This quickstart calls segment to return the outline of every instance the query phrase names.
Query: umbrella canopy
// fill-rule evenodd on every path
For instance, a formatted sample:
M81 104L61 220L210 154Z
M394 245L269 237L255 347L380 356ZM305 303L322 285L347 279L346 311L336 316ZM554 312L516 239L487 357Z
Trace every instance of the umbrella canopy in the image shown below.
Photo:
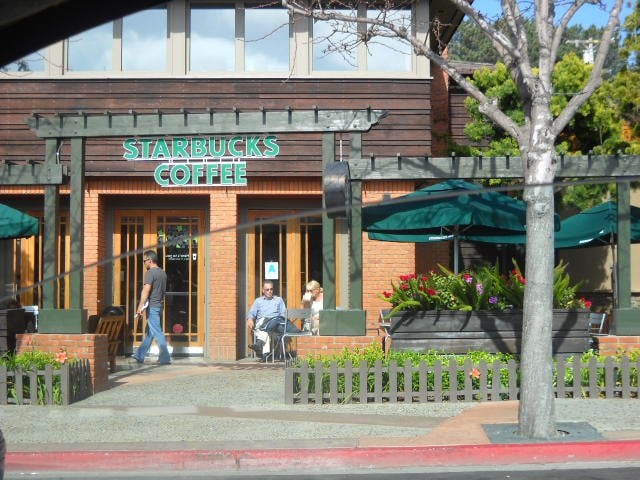
M617 202L609 201L562 220L560 230L555 232L554 244L556 249L610 245L615 243L617 235ZM468 241L488 243L521 244L527 243L524 235L517 234L515 235L464 235L464 240ZM631 206L631 243L640 243L640 208Z
M454 270L457 271L458 251L457 241L461 235L497 235L522 233L526 231L526 203L497 192L484 190L481 186L460 180L447 180L406 195L391 202L362 208L362 224L370 239L403 242L428 242L454 240Z
M21 212L4 204L0 204L0 239L5 239L29 237L38 233L38 229L39 227L37 219Z

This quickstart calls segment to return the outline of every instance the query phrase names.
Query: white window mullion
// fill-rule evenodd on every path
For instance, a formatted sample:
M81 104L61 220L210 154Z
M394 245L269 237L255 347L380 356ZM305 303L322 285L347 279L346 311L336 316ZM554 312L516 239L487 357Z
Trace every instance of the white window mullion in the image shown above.
M168 22L168 37L167 60L167 69L171 76L182 76L188 71L187 66L187 34L187 6L185 0L175 0L168 4L167 18Z
M295 76L305 76L310 75L312 67L311 65L312 51L312 19L308 17L298 14L293 14L291 21L291 33L289 61L291 74Z
M61 41L53 44L44 49L45 60L44 63L44 75L49 76L60 76L64 74L65 67L67 63L66 60L66 45L67 41Z
M357 48L357 59L358 71L362 72L366 72L368 70L367 53L367 45L363 42L359 42ZM357 23L357 31L359 35L365 34L367 30L368 24L364 23ZM358 6L358 16L363 17L367 16L367 4L362 4Z
M430 41L429 34L429 4L428 0L419 0L414 7L413 15L415 28L415 34L418 39L425 44L428 45ZM428 60L425 56L417 56L413 51L412 56L413 69L417 76L430 76L430 64Z
M236 0L235 5L236 14L235 17L235 71L240 73L245 71L245 9L243 0Z
M113 71L117 72L121 72L123 64L122 61L122 30L123 22L121 17L113 22L113 48L112 53L113 67Z

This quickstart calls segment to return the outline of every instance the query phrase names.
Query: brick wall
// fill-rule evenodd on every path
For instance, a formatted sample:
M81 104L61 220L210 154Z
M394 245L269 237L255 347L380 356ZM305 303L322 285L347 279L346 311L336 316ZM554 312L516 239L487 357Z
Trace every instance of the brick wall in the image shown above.
M108 335L82 334L35 334L17 334L16 339L16 353L32 350L53 353L58 353L61 348L66 351L68 358L88 359L89 361L93 390L96 393L107 389L109 368L108 361Z
M601 355L612 355L640 349L640 336L622 336L611 335L607 336L603 336L595 337L598 344L598 349Z
M368 334L373 336L360 336L356 337L350 336L316 336L300 337L296 339L297 343L296 350L298 356L305 356L311 354L328 354L339 353L345 348L352 348L356 347L363 348L369 346L373 342L381 343L383 337L374 332Z
M389 304L379 297L383 291L391 289L391 279L397 279L399 275L415 272L415 247L413 243L395 242L384 242L368 239L367 232L362 233L362 269L363 308L367 311L367 328L372 330L379 321L379 309L389 308ZM386 195L390 198L396 198L414 191L414 182L400 181L375 182L374 183L366 182L363 187L362 200L365 205L381 201Z

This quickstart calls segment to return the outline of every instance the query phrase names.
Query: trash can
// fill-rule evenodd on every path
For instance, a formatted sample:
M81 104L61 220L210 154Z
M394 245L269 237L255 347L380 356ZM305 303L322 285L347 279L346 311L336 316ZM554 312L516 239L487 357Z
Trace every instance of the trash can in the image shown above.
M14 308L10 309L0 309L0 353L7 351L11 353L15 353L16 343L16 334L22 333L26 333L26 325L23 308Z

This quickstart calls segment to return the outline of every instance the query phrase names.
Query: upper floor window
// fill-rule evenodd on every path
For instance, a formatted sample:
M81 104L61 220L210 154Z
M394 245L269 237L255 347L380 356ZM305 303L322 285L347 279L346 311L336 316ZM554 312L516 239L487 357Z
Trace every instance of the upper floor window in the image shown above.
M69 38L67 42L67 70L72 71L111 71L113 68L113 54L114 32L113 23L110 22L105 24L98 26Z
M262 0L170 0L158 7L138 12L120 19L100 25L52 45L33 55L0 69L5 75L20 71L43 76L166 76L171 77L190 76L307 76L315 74L338 76L378 75L383 76L426 74L428 70L406 42L393 37L377 37L364 44L357 41L369 26L355 23L341 24L313 20L297 15L292 15L276 1ZM357 13L374 17L383 15L401 21L406 28L416 28L415 14L428 18L428 0L414 0L422 7L383 11L368 9L363 1ZM346 8L338 12L355 17L355 11Z
M399 71L410 72L412 68L412 51L409 43L396 37L377 36L367 44L367 70L372 71ZM411 10L388 10L384 12L377 10L368 10L367 15L370 18L375 18L383 16L397 25L401 25L410 31L411 29Z
M28 55L5 66L0 68L0 71L5 72L22 72L26 73L31 72L43 72L45 59L44 49Z
M136 13L125 17L122 24L122 70L127 71L166 71L167 47L167 8L157 8Z
M313 71L353 71L357 70L375 72L410 72L412 68L412 54L410 45L405 41L393 36L375 36L365 44L358 41L358 35L364 33L369 28L375 29L380 27L362 24L327 21L313 21ZM368 9L366 13L368 18L377 18L389 20L398 25L411 29L412 13L411 9L403 10L388 10L384 11ZM357 14L364 15L364 7L360 7L360 11L350 10L333 10L339 14L355 18Z
M69 38L67 42L67 70L73 72L118 71L166 71L167 31L167 7L161 7L135 13L114 22L109 22Z
M320 71L352 71L357 69L357 50L354 50L357 41L357 37L355 31L355 24L348 24L326 21L313 21L313 70ZM344 10L334 10L336 13L347 16L355 16L355 12L351 10L342 9Z
M230 72L235 70L235 9L233 5L222 5L192 4L190 12L190 70L195 72L226 71Z
M245 70L250 72L269 71L287 72L289 68L289 18L288 11L282 8L267 8L255 7L253 8L245 8L245 33L244 37Z

